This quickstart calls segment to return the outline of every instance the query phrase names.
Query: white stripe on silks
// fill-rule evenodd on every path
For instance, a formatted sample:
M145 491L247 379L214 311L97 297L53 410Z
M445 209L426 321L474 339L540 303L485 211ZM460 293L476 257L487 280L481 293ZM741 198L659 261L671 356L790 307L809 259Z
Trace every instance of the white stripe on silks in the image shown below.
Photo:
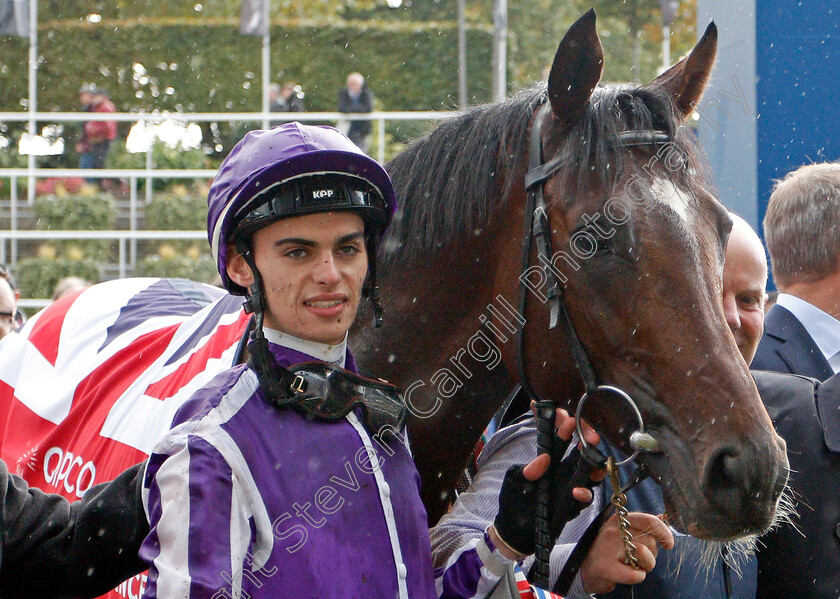
M240 494L237 500L239 513L249 515L253 518L256 535L254 550L252 556L252 570L258 570L266 564L272 553L274 541L272 523L256 483L241 451L234 441L221 427L214 429L204 438L220 452L232 471L234 483L234 495ZM242 553L240 557L244 559L250 540L251 532L246 518L238 538ZM233 527L231 533L231 548L235 548ZM232 523L236 516L232 513Z
M190 522L190 503L189 486L183 481L183 472L189 472L190 458L188 448L184 447L181 451L173 455L162 464L156 476L156 481L160 492L162 516L157 525L157 535L159 539L166 539L166 543L160 542L160 553L154 562L158 572L157 587L157 599L181 599L190 595L189 544L189 526L184 526L184 522Z
M450 555L443 569L444 575L436 578L435 583L436 591L438 596L443 595L443 587L447 572L461 557L464 553L474 550L482 563L481 576L476 587L476 593L469 598L472 599L486 597L494 588L507 569L506 563L510 561L496 551L492 553L482 537L472 539Z
M234 483L234 488L232 493L231 502L230 536L229 540L230 546L230 570L232 583L232 599L240 599L243 595L243 570L245 566L245 557L249 546L251 534L248 517L241 517L249 511L249 500L243 496L244 492L241 486ZM233 476L234 482L237 476Z
M398 585L400 599L408 599L406 578L399 577L399 566L406 567L402 559L400 542L398 536L393 508L389 496L384 495L383 490L387 484L381 468L375 468L373 474L377 483L378 493L385 518L396 568L395 574ZM350 412L346 417L361 439L366 449L372 464L379 464L378 459L370 438L363 425L359 422L354 413Z
M227 422L246 404L259 386L256 374L249 369L244 371L238 380L223 397L218 405L198 422L187 422L177 426L157 446L154 453L172 453L185 444L189 436L199 436L217 449L232 470L234 481L239 481L240 485L234 484L234 492L240 489L244 497L251 498L246 502L243 498L242 508L253 517L256 531L256 541L253 556L253 570L263 567L270 557L274 541L270 517L245 459L236 443L221 426Z

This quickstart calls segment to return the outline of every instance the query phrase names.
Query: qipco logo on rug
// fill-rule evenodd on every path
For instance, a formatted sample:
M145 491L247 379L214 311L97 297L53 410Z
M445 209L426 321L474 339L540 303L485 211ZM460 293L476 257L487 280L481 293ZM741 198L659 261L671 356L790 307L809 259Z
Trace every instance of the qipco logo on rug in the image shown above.
M80 498L94 483L96 470L92 461L86 461L81 457L57 447L52 447L46 452L44 460L44 477L47 483L59 490L63 490L69 494L73 493Z

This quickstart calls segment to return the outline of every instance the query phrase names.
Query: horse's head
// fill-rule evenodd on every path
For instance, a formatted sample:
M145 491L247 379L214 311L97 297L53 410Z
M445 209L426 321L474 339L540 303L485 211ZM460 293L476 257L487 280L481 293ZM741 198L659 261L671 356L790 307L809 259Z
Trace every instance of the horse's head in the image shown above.
M544 162L564 165L543 182L552 248L551 269L561 285L570 317L600 383L622 388L639 407L647 431L656 439L658 450L640 456L662 487L672 524L700 538L725 540L763 531L772 523L787 470L784 442L776 435L744 361L727 326L721 302L724 253L731 222L724 207L711 195L693 144L692 131L682 123L699 100L708 79L716 53L716 30L712 24L690 55L648 85L637 88L599 87L603 56L595 25L592 11L575 23L561 42L548 80L547 102L534 111L532 131L540 135ZM530 268L525 334L525 370L538 396L563 398L573 405L582 392L582 386L570 393L569 381L581 381L573 369L558 377L556 364L573 364L561 327L547 332L548 312L543 275ZM611 395L588 397L585 413L612 443L630 453L629 433L639 427L624 402ZM533 251L530 265L539 260Z

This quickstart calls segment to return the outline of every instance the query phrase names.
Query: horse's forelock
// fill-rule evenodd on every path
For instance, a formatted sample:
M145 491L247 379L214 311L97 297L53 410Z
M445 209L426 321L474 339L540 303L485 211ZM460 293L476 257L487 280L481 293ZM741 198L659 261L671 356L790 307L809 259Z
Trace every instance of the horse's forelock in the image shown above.
M392 226L383 262L385 266L445 245L467 232L473 232L484 227L493 211L503 205L517 181L512 175L528 151L530 124L534 111L547 102L545 82L541 82L500 103L479 107L442 124L412 145L386 166L397 190L401 208L399 216ZM668 172L667 177L689 193L712 190L711 176L692 133L683 125L670 96L654 88L622 86L602 86L595 90L582 118L564 138L556 156L544 156L545 161L559 157L570 166L557 173L566 192L559 198L548 198L549 204L558 201L568 204L597 185L605 202L625 175L625 157L617 134L629 130L657 130L666 132L672 138L674 147L685 159L685 167Z
M621 148L619 132L652 130L665 132L671 139L670 149L681 157L684 168L662 170L667 178L691 194L703 191L712 193L713 186L709 168L699 148L693 132L683 123L670 96L654 88L622 86L601 86L595 90L581 120L568 134L558 150L561 161L571 166L557 175L563 178L562 185L565 189L574 191L556 199L567 206L574 202L575 197L599 191L605 202L626 178L626 151ZM651 158L661 146L651 146ZM599 189L593 190L592 185L597 185Z

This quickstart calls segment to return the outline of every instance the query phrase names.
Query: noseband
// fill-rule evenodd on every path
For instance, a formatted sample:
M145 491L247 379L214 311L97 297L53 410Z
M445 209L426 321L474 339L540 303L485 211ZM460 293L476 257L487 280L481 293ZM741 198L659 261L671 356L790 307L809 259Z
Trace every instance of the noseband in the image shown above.
M547 109L535 116L529 144L529 169L525 179L526 195L525 218L521 260L519 311L524 318L527 301L527 289L523 279L530 266L532 239L536 244L538 263L542 265L545 276L545 286L550 310L549 331L560 325L585 387L585 392L578 402L576 414L576 430L583 447L582 456L597 467L604 467L608 459L585 441L581 427L582 408L589 398L599 394L615 394L630 406L638 422L638 429L632 432L629 442L634 454L615 465L622 465L634 459L640 451L658 451L658 445L654 437L645 432L644 420L638 407L629 394L620 388L599 383L586 351L580 341L569 315L567 306L563 299L563 289L550 266L552 262L551 233L543 188L546 181L569 163L559 157L544 164L542 148L541 130ZM517 363L520 385L528 397L537 404L538 453L551 455L554 438L554 418L555 402L538 398L530 384L525 367L525 323L519 329ZM550 481L544 476L537 485L537 548L534 564L529 575L533 583L542 588L549 588L549 555L554 542L549 533L548 495ZM666 132L655 130L635 130L618 133L618 147L650 146L668 143L672 140Z

